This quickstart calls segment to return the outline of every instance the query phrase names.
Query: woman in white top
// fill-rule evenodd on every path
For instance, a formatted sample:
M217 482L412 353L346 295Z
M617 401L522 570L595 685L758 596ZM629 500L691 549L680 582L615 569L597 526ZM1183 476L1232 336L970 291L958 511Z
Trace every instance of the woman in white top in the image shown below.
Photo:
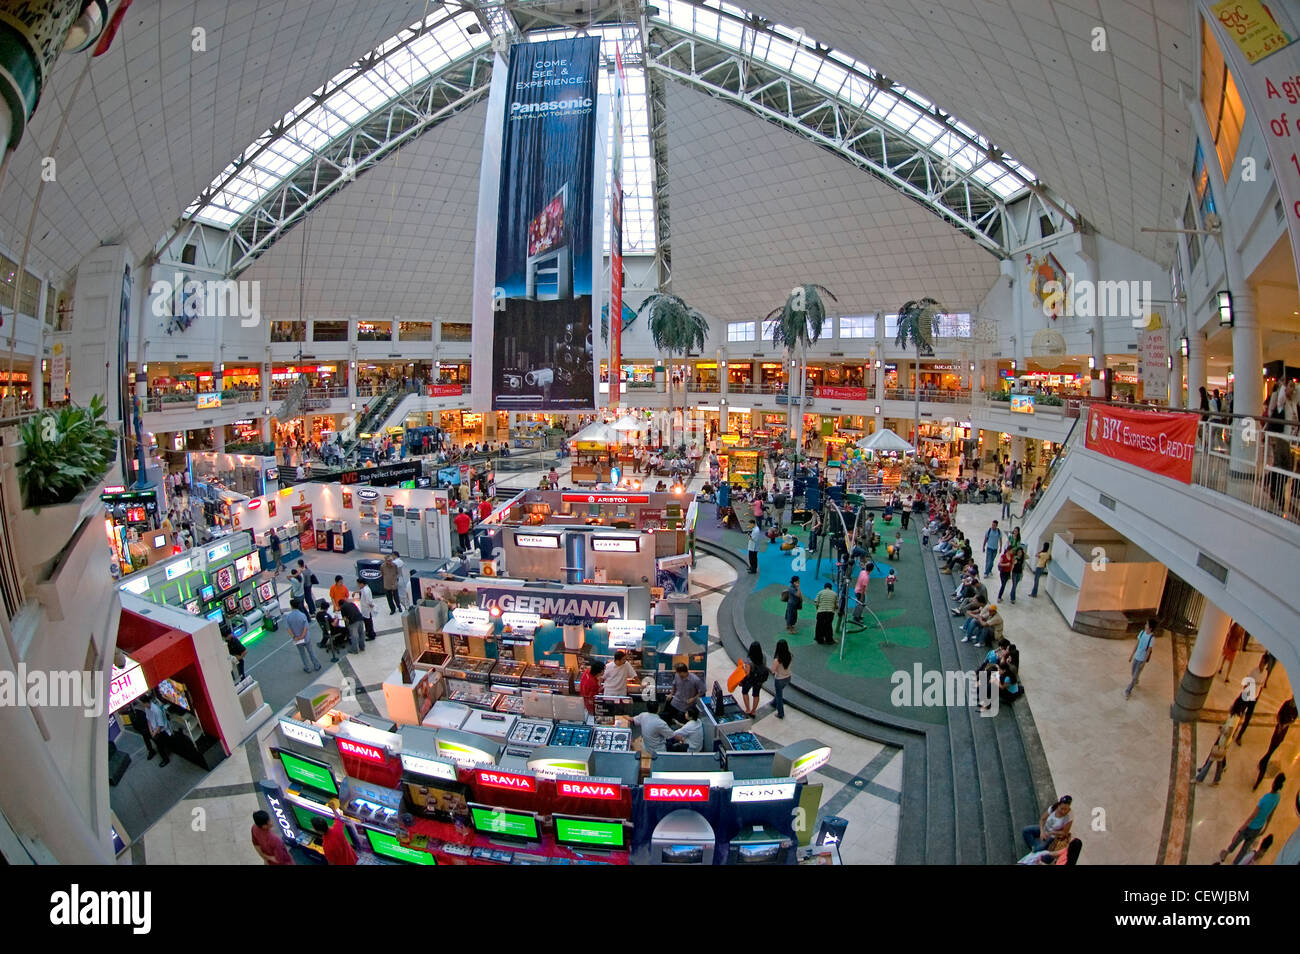
M1039 826L1028 826L1022 832L1022 837L1031 851L1041 851L1047 848L1049 844L1063 838L1068 839L1073 820L1071 812L1072 796L1062 796L1044 813Z

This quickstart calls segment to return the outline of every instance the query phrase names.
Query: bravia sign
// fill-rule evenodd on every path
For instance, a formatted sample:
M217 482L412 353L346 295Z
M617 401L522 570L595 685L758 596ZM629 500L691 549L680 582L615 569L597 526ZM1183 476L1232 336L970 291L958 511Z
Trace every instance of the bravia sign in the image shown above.
M621 786L616 782L597 781L589 779L580 781L557 779L556 784L557 794L566 797L594 800L618 800L621 796Z
M667 801L708 802L710 789L708 784L662 783L647 782L644 787L644 797L646 801L662 802Z
M476 777L479 785L501 789L532 793L536 792L536 781L532 776L496 771L480 770Z
M346 739L338 738L337 743L340 753L344 755L349 755L374 764L385 764L387 758L384 749Z
M1149 412L1092 403L1089 407L1085 446L1090 450L1154 473L1190 484L1200 415L1192 413Z

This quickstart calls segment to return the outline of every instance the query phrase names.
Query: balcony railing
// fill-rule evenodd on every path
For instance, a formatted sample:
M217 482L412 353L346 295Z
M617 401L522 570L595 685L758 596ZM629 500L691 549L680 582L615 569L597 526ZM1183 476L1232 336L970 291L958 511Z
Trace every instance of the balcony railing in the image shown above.
M968 389L952 389L920 388L920 398L921 402L940 403L969 403L972 392ZM903 400L916 401L916 389L908 388L886 388L884 392L886 400Z
M1193 465L1193 482L1296 524L1300 524L1300 434L1267 431L1259 419L1234 416L1230 421L1223 415L1215 415L1216 420L1206 419L1199 424L1197 443ZM1293 430L1295 426L1274 421L1274 425Z

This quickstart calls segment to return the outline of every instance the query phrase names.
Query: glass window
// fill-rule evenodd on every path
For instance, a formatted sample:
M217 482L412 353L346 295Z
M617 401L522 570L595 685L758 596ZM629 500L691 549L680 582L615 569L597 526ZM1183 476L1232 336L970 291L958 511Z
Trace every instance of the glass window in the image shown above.
M896 340L898 332L898 314L885 314L885 337L890 340Z
M776 318L763 321L762 328L762 339L771 343L774 339L778 322Z
M289 321L274 321L271 323L270 336L270 342L296 342L305 340L305 332L306 326L305 322Z
M1202 43L1201 100L1210 131L1215 143L1225 180L1230 179L1230 170L1240 141L1244 117L1244 105L1217 41L1207 21L1202 18Z
M399 325L399 341L432 341L432 322L421 322L401 321Z
M1188 231L1185 236L1187 243L1189 272L1196 268L1200 253L1200 236ZM1183 219L1183 229L1194 230L1199 227L1192 199L1189 197L1186 204Z
M327 342L348 341L349 321L315 321L313 325L313 335L312 340L318 342Z
M839 323L839 338L875 338L875 315L866 315L864 316L840 316Z
M471 340L472 323L460 323L444 322L441 326L441 340L445 342L459 342Z
M1209 183L1208 170L1205 163L1203 150L1198 140L1195 152L1192 178L1195 191L1198 198L1198 206L1201 220L1204 221L1207 214L1215 212L1215 206L1212 189Z
M828 315L824 318L818 340L833 338L833 317ZM812 339L813 327L809 321L809 338Z
M745 321L743 322L729 322L727 326L728 342L755 341L755 321Z
M392 321L375 322L371 321L359 321L357 325L357 341L387 341L391 340Z

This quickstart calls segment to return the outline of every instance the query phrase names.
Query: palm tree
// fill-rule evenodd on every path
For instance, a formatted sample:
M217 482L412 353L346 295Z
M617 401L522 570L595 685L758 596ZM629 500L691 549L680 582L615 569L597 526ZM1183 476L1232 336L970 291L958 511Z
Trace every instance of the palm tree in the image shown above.
M679 297L668 293L654 293L645 299L637 310L637 316L646 315L650 333L656 349L669 355L678 354L682 355L683 371L682 403L683 419L683 439L685 431L686 405L686 356L693 350L698 351L702 350L709 332L708 321L705 315ZM669 366L669 383L668 387L669 407L673 409L671 381L671 366ZM670 442L672 436L670 425Z
M942 312L942 306L934 299L927 297L922 299L908 301L899 310L896 346L906 349L909 345L914 347L917 356L914 386L914 419L913 442L919 452L919 425L920 359L922 355L934 355L932 340L935 335L938 317Z
M803 404L803 387L806 375L806 350L809 344L814 343L819 339L826 315L826 311L821 295L829 296L834 302L838 300L829 289L817 284L806 284L793 287L784 305L775 309L767 315L765 321L773 321L773 340L775 345L786 350L788 364L793 364L795 352L800 351L801 363L798 370L799 396L796 404L793 373L789 390L790 404L797 408L791 432L795 445L795 462L797 466L802 442Z

